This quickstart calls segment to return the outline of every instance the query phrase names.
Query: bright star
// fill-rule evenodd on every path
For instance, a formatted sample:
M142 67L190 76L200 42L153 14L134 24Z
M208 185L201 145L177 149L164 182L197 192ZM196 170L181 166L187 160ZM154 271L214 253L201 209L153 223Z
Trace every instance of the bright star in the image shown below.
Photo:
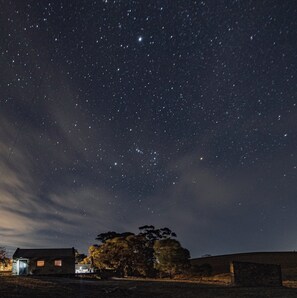
M142 152L139 148L136 148L136 152L140 154L143 154L143 150Z

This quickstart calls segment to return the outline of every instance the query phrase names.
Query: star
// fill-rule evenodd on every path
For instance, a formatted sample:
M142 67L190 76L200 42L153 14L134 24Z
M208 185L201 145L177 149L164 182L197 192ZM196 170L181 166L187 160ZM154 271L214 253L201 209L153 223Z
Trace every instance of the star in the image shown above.
M232 231L240 250L277 247L287 223L297 224L297 219L292 212L281 218L277 211L283 204L291 210L297 209L295 178L297 174L296 135L297 102L294 85L297 75L294 34L297 23L294 13L297 7L294 1L276 1L270 9L263 4L250 5L244 0L234 5L228 1L219 11L215 4L204 1L180 1L178 6L162 1L150 1L143 10L140 1L95 0L90 1L73 1L68 6L64 0L55 5L50 1L45 5L39 5L39 1L28 1L31 5L22 5L21 1L2 1L1 12L6 17L1 20L1 46L0 89L0 172L2 176L0 185L1 229L15 231L14 242L10 236L0 241L15 247L28 224L31 234L26 236L26 242L36 246L41 235L40 223L50 236L59 228L52 225L51 210L60 209L55 224L68 229L67 223L76 223L81 226L82 239L78 236L73 244L72 237L75 231L67 232L61 245L76 246L86 251L87 245L92 243L96 233L104 232L104 227L97 220L111 227L125 227L125 218L133 214L128 226L135 229L142 224L152 224L151 211L163 210L162 218L173 219L163 224L185 231L178 236L189 245L192 255L197 256L202 252L223 253L234 249L232 243L220 241L221 235L229 232L242 219L239 233ZM245 238L254 232L254 222L261 223L260 209L264 207L273 226L273 218L279 218L277 232L255 239L245 247ZM69 212L69 203L88 217L88 221L78 222L75 212ZM24 194L26 203L22 205L22 215L15 208ZM201 242L193 241L193 233L201 235ZM284 249L292 249L286 240L280 243ZM211 225L201 225L207 218L210 213ZM30 218L35 208L42 216ZM290 228L286 236L294 238L294 230ZM187 218L191 218L192 231L187 228ZM226 220L221 221L222 206ZM174 208L164 208L173 202ZM203 210L199 217L196 210ZM212 226L219 226L213 232Z

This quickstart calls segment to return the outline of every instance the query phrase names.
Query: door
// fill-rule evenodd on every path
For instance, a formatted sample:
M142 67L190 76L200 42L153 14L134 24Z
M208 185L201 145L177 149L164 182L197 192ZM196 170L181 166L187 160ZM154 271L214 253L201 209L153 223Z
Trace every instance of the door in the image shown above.
M28 260L19 260L18 263L18 274L21 275L27 275L28 273Z

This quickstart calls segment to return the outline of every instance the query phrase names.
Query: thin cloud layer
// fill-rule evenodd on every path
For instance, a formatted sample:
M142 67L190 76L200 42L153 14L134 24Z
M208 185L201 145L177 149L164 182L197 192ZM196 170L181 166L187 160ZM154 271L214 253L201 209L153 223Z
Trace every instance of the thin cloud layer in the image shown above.
M294 4L285 3L266 7L263 3L255 7L243 2L239 5L227 4L219 10L202 2L180 1L177 6L168 2L168 9L161 9L156 1L148 1L149 15L140 1L85 1L79 4L66 1L42 5L20 1L3 3L0 11L1 37L2 42L0 76L0 245L11 247L39 247L74 246L86 252L88 246L94 243L97 234L111 230L137 232L137 227L146 224L153 224L158 227L167 226L177 232L179 240L196 256L207 253L211 254L255 250L295 250L296 200L297 187L296 124L297 114L295 82L296 75L293 25L296 19ZM279 17L282 10L286 12L287 18Z

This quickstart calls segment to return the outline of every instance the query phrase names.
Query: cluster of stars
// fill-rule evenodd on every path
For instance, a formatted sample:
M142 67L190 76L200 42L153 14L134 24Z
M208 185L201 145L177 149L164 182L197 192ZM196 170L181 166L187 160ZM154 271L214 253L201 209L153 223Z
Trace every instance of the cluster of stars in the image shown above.
M29 153L34 146L32 171L42 178L42 189L46 192L65 178L73 191L92 185L100 186L115 195L114 200L124 206L128 200L136 204L132 208L145 208L150 215L161 216L159 209L149 205L146 200L179 185L184 171L179 160L186 160L194 170L222 178L233 172L247 172L264 167L270 176L268 165L279 159L289 159L279 163L279 172L274 174L283 181L275 184L278 189L283 189L281 183L289 183L296 174L296 72L295 36L293 32L296 8L294 4L265 5L233 1L218 3L216 7L204 1L143 1L104 0L100 1L82 1L78 4L71 1L36 1L29 3L3 4L0 16L3 21L0 55L3 62L1 68L1 113L7 113L8 123L18 132L11 142L16 147L25 143L27 131L32 131L38 135L25 151ZM244 210L247 205L241 198L233 205ZM196 177L189 177L196 186L202 182ZM41 163L48 165L46 171L41 167Z

